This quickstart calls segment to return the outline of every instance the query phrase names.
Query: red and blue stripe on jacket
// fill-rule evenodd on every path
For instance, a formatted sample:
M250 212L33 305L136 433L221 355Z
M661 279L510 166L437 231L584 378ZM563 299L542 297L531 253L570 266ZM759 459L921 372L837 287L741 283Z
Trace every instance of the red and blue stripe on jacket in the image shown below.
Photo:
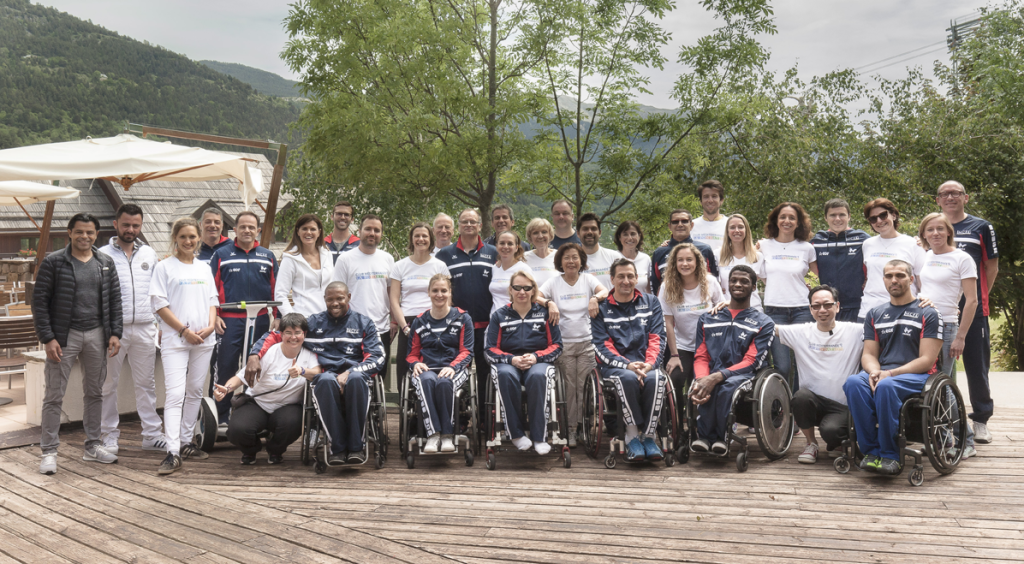
M410 326L408 353L406 357L410 367L417 363L425 363L429 368L451 367L456 373L467 369L473 357L474 341L473 323L469 314L458 308L452 307L444 319L435 319L428 310L414 319Z
M314 314L306 318L309 329L302 346L317 355L319 365L327 372L338 374L348 371L374 375L382 369L384 361L384 351L375 325L369 318L350 309L346 314L333 319L327 311ZM263 356L270 347L282 341L280 333L275 331L264 334L253 346L249 354Z
M257 244L248 252L239 247L236 240L233 244L218 248L211 257L210 264L218 292L220 304L245 301L273 301L278 265L275 255L268 249ZM243 311L219 311L221 318L245 318L247 314ZM265 309L260 311L259 316L268 313Z
M699 318L696 333L696 345L694 367L695 377L699 379L719 371L725 379L735 375L754 373L764 365L774 337L775 324L766 314L753 308L736 311L725 308L715 314L705 313Z
M499 363L510 364L513 357L528 354L536 355L538 363L552 363L563 353L562 340L559 327L548 322L548 309L534 302L526 316L520 316L509 303L493 313L487 329L484 353L490 363Z
M635 289L632 300L620 303L611 294L599 307L599 315L591 320L592 342L596 351L597 362L599 366L624 369L631 363L641 361L656 367L661 366L667 344L663 313L658 300L654 294L645 294Z
M452 297L453 305L462 308L469 313L474 322L474 327L478 329L487 327L490 316L490 310L493 302L489 287L493 265L497 259L497 250L493 246L485 244L482 239L478 239L478 244L475 249L468 251L464 249L460 238L456 243L439 250L434 257L447 264L451 275Z

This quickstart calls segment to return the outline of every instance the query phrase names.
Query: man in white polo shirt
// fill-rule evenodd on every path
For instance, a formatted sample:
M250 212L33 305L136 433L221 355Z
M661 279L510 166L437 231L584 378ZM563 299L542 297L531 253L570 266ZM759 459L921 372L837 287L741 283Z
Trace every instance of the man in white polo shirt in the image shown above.
M576 230L582 242L582 246L587 255L586 264L587 268L585 272L596 277L604 288L612 288L610 269L613 262L624 257L618 251L600 246L601 229L600 224L600 219L595 213L583 213L577 223Z
M719 213L724 199L724 187L718 180L708 180L700 185L697 190L697 196L701 204L703 215L693 220L693 225L690 235L693 240L703 243L711 247L716 257L718 257L726 236L726 224L729 218Z

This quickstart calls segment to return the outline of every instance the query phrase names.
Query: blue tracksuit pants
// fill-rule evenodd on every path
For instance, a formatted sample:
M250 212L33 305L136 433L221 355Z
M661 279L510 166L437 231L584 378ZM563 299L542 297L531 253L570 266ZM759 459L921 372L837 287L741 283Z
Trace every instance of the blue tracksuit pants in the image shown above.
M640 433L649 437L655 437L657 425L665 400L666 374L661 370L656 368L652 370L644 377L642 390L638 375L632 371L618 368L602 367L600 370L602 378L612 384L620 400L623 418L625 425L636 425Z
M727 419L732 410L734 392L739 388L745 385L749 388L755 374L751 373L730 376L715 386L712 390L710 400L698 407L697 432L699 438L711 442L724 441L727 433Z
M358 373L351 373L345 386L343 394L335 373L326 372L317 376L313 383L313 399L320 419L331 445L331 454L340 454L346 452L360 452L364 446L364 434L370 399L371 376Z
M447 435L454 434L455 416L455 392L468 380L468 372L464 371L457 373L450 378L440 378L436 372L427 370L418 376L412 376L412 385L417 396L422 420L425 432L428 437L437 433Z
M865 454L901 461L902 457L896 440L899 428L899 412L906 398L913 394L921 392L929 375L925 374L904 374L883 379L878 384L874 393L871 391L868 374L863 371L848 378L844 386L860 449Z
M500 397L500 413L510 438L515 439L524 436L524 418L521 412L522 398L522 388L525 387L527 399L527 413L525 418L529 423L530 439L535 442L545 442L547 422L549 415L549 405L547 399L548 386L554 384L555 368L551 363L537 363L524 372L509 364L497 363L492 365L491 375Z
M216 357L216 383L223 385L238 372L240 359L245 341L246 318L223 318L225 325L225 333L219 336ZM270 319L268 315L263 315L255 320L254 335L251 339L250 346L269 330ZM229 421L231 405L231 396L230 394L217 403L218 423L225 423ZM248 349L244 355L248 357Z

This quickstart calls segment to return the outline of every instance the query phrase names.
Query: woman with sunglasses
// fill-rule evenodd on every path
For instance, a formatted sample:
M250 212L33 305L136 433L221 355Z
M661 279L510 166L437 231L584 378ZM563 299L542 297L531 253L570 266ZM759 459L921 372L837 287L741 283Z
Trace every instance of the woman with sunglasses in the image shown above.
M865 285L858 318L862 321L872 308L889 303L890 297L886 289L883 274L885 264L894 259L904 260L913 266L915 279L911 291L916 294L920 287L920 274L924 264L925 252L912 236L899 233L900 218L898 210L892 202L885 198L877 198L864 206L864 216L877 235L865 240L862 247L866 276Z
M508 289L513 300L492 314L487 330L485 353L491 366L491 375L500 397L501 411L506 430L515 447L524 451L532 446L537 453L543 455L551 451L551 446L546 440L547 417L545 412L549 380L557 377L553 363L562 354L562 339L558 326L550 323L547 308L535 303L540 290L529 270L512 273ZM521 413L522 397L521 386L526 388L528 414ZM524 420L529 422L529 437L525 435Z

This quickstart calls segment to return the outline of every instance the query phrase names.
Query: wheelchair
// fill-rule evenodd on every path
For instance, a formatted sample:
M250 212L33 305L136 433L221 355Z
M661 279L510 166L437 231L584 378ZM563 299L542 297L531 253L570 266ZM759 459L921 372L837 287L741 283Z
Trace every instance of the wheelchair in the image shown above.
M547 380L546 398L547 428L549 436L548 442L554 452L559 450L564 468L571 468L571 456L567 438L568 426L564 384L560 372L552 365ZM502 435L511 440L501 418L500 396L497 392L496 368L491 367L491 385L487 386L485 398L485 426L486 468L493 471L496 467L496 455L502 448ZM528 414L526 393L524 388L522 395L521 413ZM528 421L524 421L524 427L528 429Z
M478 435L476 377L474 371L466 370L467 379L455 392L455 432L454 442L457 450L453 453L435 453L446 456L462 452L467 466L472 466L474 462L474 450L477 446ZM427 438L420 411L419 401L412 383L412 372L410 371L403 380L401 387L399 421L399 447L409 469L414 469L416 456L425 454L422 450ZM436 373L440 368L429 368Z
M377 469L382 469L386 461L389 442L384 384L381 377L375 374L371 378L369 403L367 417L363 435L365 459L364 464L372 459ZM328 462L330 443L325 433L313 399L313 382L307 382L304 391L300 456L302 463L307 466L313 464L316 473L321 474L330 466ZM353 463L335 466L354 466Z
M588 456L596 459L600 451L604 432L608 432L611 436L608 442L610 451L603 460L605 467L611 469L617 465L616 456L626 454L626 443L624 439L625 425L619 398L611 382L602 378L596 369L584 380L583 397L581 442ZM670 377L666 373L665 378L666 393L656 430L656 441L664 454L664 461L667 468L675 465L677 456L675 452L679 431L675 393ZM615 435L610 431L616 429Z
M791 407L792 393L787 380L772 367L766 367L757 372L755 377L740 385L734 392L732 399L732 407L726 421L726 452L721 454L712 452L702 453L712 457L726 458L731 455L733 442L739 445L736 457L736 466L739 473L748 470L748 437L736 434L735 426L752 427L760 449L770 461L777 460L785 456L792 443L795 430L795 421ZM682 463L688 462L691 453L697 452L692 449L692 444L697 438L697 407L687 394L685 402L686 416L686 434L688 439L676 454Z
M924 482L924 467L921 460L926 456L935 470L944 475L954 472L960 463L966 441L968 420L964 403L958 387L946 373L938 372L929 376L921 392L908 397L900 408L897 443L904 460L908 457L914 458L914 466L907 479L912 486L921 486ZM849 419L849 436L842 444L843 454L834 460L834 469L841 474L847 474L853 466L859 464L864 455L858 449L852 414ZM907 446L909 442L922 444L920 448L911 448Z

